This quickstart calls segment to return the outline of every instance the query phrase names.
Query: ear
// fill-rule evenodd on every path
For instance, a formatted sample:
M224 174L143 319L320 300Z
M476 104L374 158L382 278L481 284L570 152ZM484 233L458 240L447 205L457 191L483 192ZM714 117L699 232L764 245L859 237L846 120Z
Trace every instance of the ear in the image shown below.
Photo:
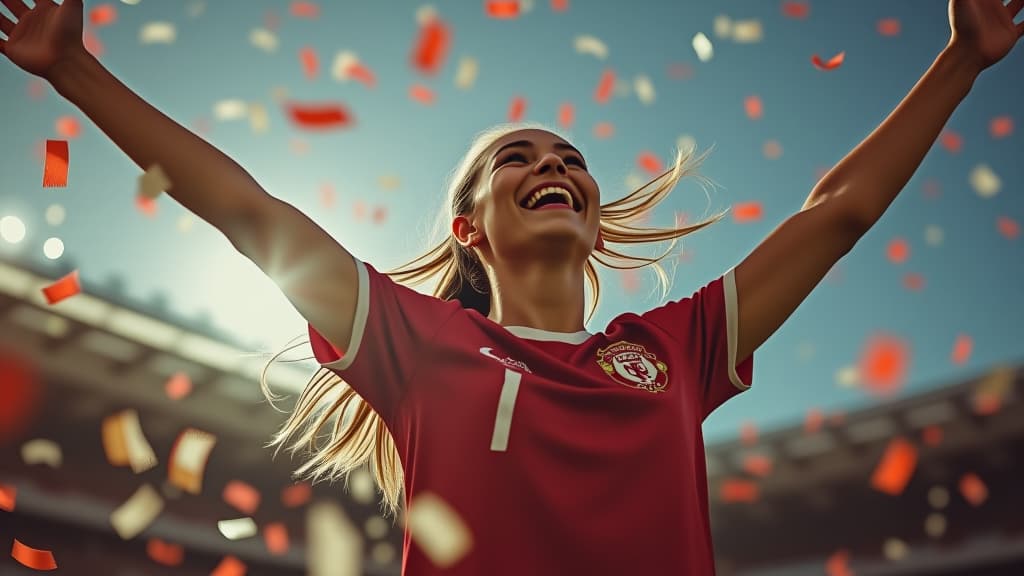
M466 215L461 215L454 218L452 224L452 231L453 235L460 244L466 248L478 245L483 238L483 234Z
M599 250L604 248L604 242L603 237L599 229L598 231L595 243L595 250Z

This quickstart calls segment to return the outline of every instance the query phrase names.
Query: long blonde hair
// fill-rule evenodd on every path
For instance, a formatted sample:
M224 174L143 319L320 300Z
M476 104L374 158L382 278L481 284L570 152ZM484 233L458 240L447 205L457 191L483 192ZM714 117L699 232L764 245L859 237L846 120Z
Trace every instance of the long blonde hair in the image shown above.
M348 479L349 473L369 461L387 511L394 515L400 507L404 475L393 438L378 414L337 374L321 366L301 393L293 411L267 447L276 446L275 457L283 446L292 454L306 448L310 458L295 471L296 476L319 480ZM729 210L723 211L702 222L688 226L665 228L636 227L631 224L664 199L683 176L694 175L702 184L711 182L695 172L710 150L694 158L691 151L677 150L672 167L626 196L600 207L600 231L606 245L595 249L584 265L592 296L587 321L594 315L600 298L600 286L594 262L613 268L623 270L652 266L657 274L664 298L668 291L668 279L659 262L671 253L677 239L720 220ZM446 238L420 257L386 273L395 281L410 286L418 285L437 275L442 275L433 295L442 300L458 300L464 308L473 308L487 317L490 305L489 280L475 255L461 246L449 231ZM454 216L471 213L474 208L474 192L486 161L485 151L499 138L514 131L533 128L556 132L538 123L508 123L494 126L478 134L463 158L449 177L447 204L436 224L447 228ZM664 253L656 257L632 256L609 248L607 243L640 244L672 240ZM272 406L276 398L265 381L267 371L276 358L287 351L309 343L308 339L278 351L263 368L260 377L261 390ZM326 443L319 443L321 430L328 431Z

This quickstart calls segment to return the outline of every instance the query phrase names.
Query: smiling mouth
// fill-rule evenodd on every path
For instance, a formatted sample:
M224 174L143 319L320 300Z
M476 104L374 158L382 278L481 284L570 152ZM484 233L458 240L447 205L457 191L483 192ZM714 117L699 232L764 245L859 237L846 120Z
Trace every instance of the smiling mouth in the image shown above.
M539 210L550 210L559 209L570 210L577 213L582 211L582 207L577 199L567 190L563 188L555 186L551 186L540 190L529 195L520 202L520 207L526 210L534 211Z

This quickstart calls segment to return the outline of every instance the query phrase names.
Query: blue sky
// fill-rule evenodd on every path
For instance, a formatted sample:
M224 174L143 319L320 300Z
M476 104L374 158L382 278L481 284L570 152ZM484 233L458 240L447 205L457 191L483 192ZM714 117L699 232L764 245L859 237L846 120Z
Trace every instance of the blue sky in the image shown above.
M567 11L555 11L548 0L537 0L516 19L489 19L483 1L434 3L433 7L452 32L450 47L436 75L424 75L410 65L422 4L407 1L320 3L318 18L296 18L285 1L212 2L143 0L134 6L112 1L117 21L92 30L105 48L100 60L129 87L177 121L195 130L249 171L268 192L301 208L355 255L385 270L418 256L444 197L444 181L477 131L506 120L513 97L526 98L524 119L558 126L558 106L572 102L576 119L564 133L584 152L606 200L624 196L642 150L667 160L680 137L693 138L699 150L715 147L700 171L717 184L708 197L695 180L684 180L650 217L651 224L670 225L679 211L697 220L739 203L759 202L764 214L752 223L729 218L682 240L689 257L676 268L670 298L685 297L734 266L805 201L821 171L835 164L882 122L925 71L950 37L945 2L810 2L806 19L786 17L779 1L663 2L570 2ZM765 429L798 423L811 408L833 413L885 402L837 380L837 372L857 363L872 335L889 334L906 341L910 357L900 396L947 385L1024 356L1018 328L1024 320L1021 238L999 232L999 218L1023 223L1021 135L992 136L993 119L1014 116L1024 96L1024 49L1018 47L1008 58L985 72L946 125L964 143L956 153L936 144L888 212L755 355L754 387L713 413L704 426L708 441L734 437L744 421ZM143 215L133 203L139 168L81 113L49 88L34 99L31 77L1 60L0 216L20 217L28 232L18 245L0 241L2 253L45 264L43 242L57 236L80 272L85 291L121 274L131 295L143 299L164 292L175 310L189 316L207 310L216 324L256 350L274 351L305 330L305 323L270 281L210 226L197 219L183 231L187 210L163 195L154 216ZM653 272L641 272L639 292L628 293L619 274L603 270L602 304L588 328L596 332L620 312L646 310L659 304ZM43 140L59 138L56 123L65 115L79 119L82 134L70 140L70 178L66 188L42 188L38 149ZM338 131L309 132L292 123L274 97L284 92L297 101L340 102L354 115L354 124ZM268 130L255 131L247 120L217 120L216 103L235 98L267 110ZM376 87L332 78L331 67L339 51L352 51L377 77ZM749 44L715 34L715 19L760 21L764 38ZM142 43L140 33L151 22L173 23L177 34L173 44ZM601 75L610 68L625 85L604 105L592 97ZM276 18L277 49L270 53L250 43L252 30L265 27ZM574 38L592 34L608 47L607 59L575 51ZM471 88L459 88L454 81L462 58L475 58L479 70ZM969 176L985 169L1000 179L998 193L978 194ZM639 74L649 77L657 97L648 104L627 88ZM827 73L811 65L812 53L826 59L844 50L845 63ZM299 53L307 47L320 56L317 77L305 77ZM950 361L958 336L967 334L974 345L965 363ZM701 32L715 47L711 60L700 61L691 42ZM902 239L910 249L906 261L894 264L885 254L891 242ZM434 91L435 103L426 105L408 96L415 83ZM756 94L763 104L763 118L748 118L743 102ZM66 219L55 227L44 216L53 203L65 207ZM886 17L900 21L899 34L885 37L876 27ZM615 126L612 137L598 138L593 127L604 121ZM925 279L920 291L903 286L907 273ZM769 159L763 149L769 140L781 145L782 155ZM337 193L332 207L319 199L325 184ZM386 220L375 224L370 215L378 205L386 208ZM673 77L672 66L689 66L689 78ZM382 187L381 177L397 179L398 187ZM356 218L355 204L366 205L366 217Z

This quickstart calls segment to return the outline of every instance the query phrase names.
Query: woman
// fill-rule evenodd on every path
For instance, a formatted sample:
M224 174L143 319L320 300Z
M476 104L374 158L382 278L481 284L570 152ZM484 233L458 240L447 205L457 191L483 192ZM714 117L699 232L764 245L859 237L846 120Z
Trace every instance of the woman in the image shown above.
M592 282L595 303L598 294L592 259L605 263L631 260L603 243L673 239L709 224L662 231L632 228L627 222L658 202L685 172L682 155L656 188L604 206L582 155L554 132L534 127L498 127L479 136L454 176L449 197L451 236L405 268L386 275L354 257L296 209L266 193L241 167L134 95L82 48L82 0L39 0L32 10L18 0L2 0L17 21L0 18L0 49L16 66L45 79L94 121L142 169L159 163L173 184L168 194L218 229L274 280L309 324L310 344L327 377L314 377L274 444L302 431L292 448L317 447L304 471L320 477L341 475L371 458L387 503L397 508L403 490L413 526L407 531L402 570L408 574L714 574L701 422L716 407L751 384L753 351L776 331L827 272L881 216L911 176L979 73L1007 55L1024 31L1012 22L1024 0L949 0L950 42L901 104L865 141L821 180L803 205L739 264L692 295L641 314L620 314L600 333L584 329L584 276ZM437 273L444 275L434 296L423 295L391 280L420 281ZM430 509L443 524L424 527L415 519L417 509ZM316 447L317 432L327 427L330 442Z

